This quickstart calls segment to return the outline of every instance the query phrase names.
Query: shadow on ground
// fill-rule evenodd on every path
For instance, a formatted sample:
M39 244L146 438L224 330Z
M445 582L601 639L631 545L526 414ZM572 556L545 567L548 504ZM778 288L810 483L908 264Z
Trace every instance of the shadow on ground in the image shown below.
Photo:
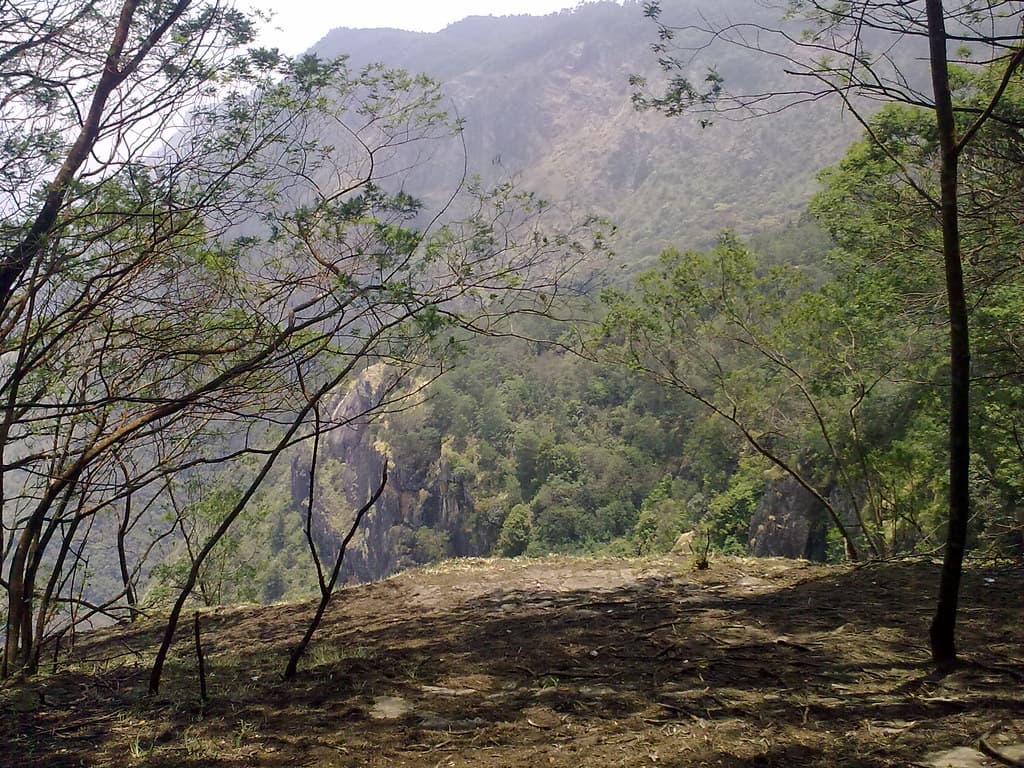
M160 696L148 700L142 695L159 628L154 624L95 633L78 644L75 665L10 692L1 718L11 737L0 748L0 764L26 766L514 766L898 766L927 763L927 754L975 742L997 723L1024 719L1021 697L1024 577L1020 568L973 569L965 578L960 648L975 662L942 678L931 673L924 645L937 568L928 562L888 564L852 569L776 560L722 559L706 571L692 571L684 558L634 562L554 558L537 561L477 561L418 571L338 593L295 682L284 684L279 676L312 611L311 605L230 608L202 614L211 699L199 705L191 634L178 638Z

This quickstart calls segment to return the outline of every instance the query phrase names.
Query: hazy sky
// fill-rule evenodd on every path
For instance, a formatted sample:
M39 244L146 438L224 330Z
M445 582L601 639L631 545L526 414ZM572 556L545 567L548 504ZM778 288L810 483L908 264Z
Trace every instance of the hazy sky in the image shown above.
M250 0L249 6L275 11L275 19L271 26L280 30L269 30L263 41L265 45L279 47L285 54L297 54L307 49L335 27L369 28L385 27L432 32L443 28L453 22L472 15L546 14L578 5L577 0L340 0Z

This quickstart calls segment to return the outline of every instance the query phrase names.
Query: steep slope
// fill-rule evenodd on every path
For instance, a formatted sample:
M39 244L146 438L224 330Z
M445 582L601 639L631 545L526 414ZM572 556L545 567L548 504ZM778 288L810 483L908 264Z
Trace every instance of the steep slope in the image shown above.
M629 74L653 72L656 63L649 47L657 32L637 3L596 2L544 17L469 18L434 34L381 30L338 29L328 34L313 50L323 57L347 54L356 65L377 61L434 76L443 82L453 110L466 119L465 139L469 171L490 178L514 173L524 186L563 206L607 216L620 228L619 249L630 263L645 261L667 245L705 245L727 226L748 234L777 228L798 217L814 185L815 171L838 158L858 128L853 119L844 119L834 103L816 103L765 118L737 121L718 119L704 129L694 117L671 118L633 110ZM693 75L699 78L708 66L714 66L734 90L785 83L785 75L748 50L721 48L694 62ZM459 179L464 159L455 148L431 159L415 179L418 195L439 202ZM747 3L727 2L713 5L713 13L769 21L764 11ZM692 19L701 4L682 2L670 7L675 19Z

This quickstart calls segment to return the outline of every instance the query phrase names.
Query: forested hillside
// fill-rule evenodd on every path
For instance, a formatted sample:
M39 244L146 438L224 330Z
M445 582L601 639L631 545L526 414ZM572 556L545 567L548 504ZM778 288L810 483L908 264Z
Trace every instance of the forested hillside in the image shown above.
M434 201L445 199L466 162L469 172L490 179L512 174L522 187L539 193L556 205L609 217L619 229L616 248L630 265L650 262L665 245L686 247L712 244L722 229L733 228L744 235L776 230L799 219L814 185L815 171L837 159L861 127L833 104L808 104L765 121L723 119L703 128L698 120L674 120L633 109L630 75L650 72L654 62L649 46L656 32L637 3L594 2L550 16L471 17L432 35L386 30L334 29L312 49L320 56L348 55L356 65L379 60L440 79L450 107L464 121L465 159L456 145L432 154L408 182L413 193ZM726 51L695 61L695 69L712 64L733 82L762 88L785 82L782 70L764 66L752 52ZM749 2L717 2L701 11L724 17L754 14L763 21L779 15ZM697 3L679 3L690 18L698 11Z
M329 34L317 49L366 57L377 34L403 65L439 70L464 117L469 167L497 173L486 159L497 156L561 205L598 208L621 227L614 241L620 269L602 274L603 285L559 310L569 321L515 319L497 338L468 339L453 369L428 389L426 404L371 425L376 463L388 456L400 474L348 554L347 572L357 580L454 555L605 552L636 555L667 550L682 532L695 531L695 549L832 559L937 551L943 540L946 498L942 282L934 249L940 231L926 208L893 185L903 162L928 179L935 150L927 113L896 105L872 118L873 140L852 143L836 165L823 164L845 133L838 104L825 102L734 123L635 112L629 105L628 70L642 67L653 28L636 7L599 3L547 18L468 19L436 35L342 29ZM1017 194L1019 133L992 126L971 150L963 184L997 204L969 219L970 282L976 292L978 398L973 479L979 501L970 544L980 554L1021 552L1022 474L1019 331L1021 273ZM769 87L753 52L733 52L720 71L736 90ZM349 444L319 459L326 483L335 478L375 464ZM347 489L366 487L349 476L314 505L327 522ZM642 134L652 139L635 157L652 175L639 180L617 162ZM274 597L303 578L280 557L273 559ZM990 84L983 73L960 84L980 105ZM1019 84L1006 94L1006 115L1020 109ZM875 140L892 141L897 155L878 149ZM291 504L299 511L308 492L299 489ZM660 242L674 243L657 260Z

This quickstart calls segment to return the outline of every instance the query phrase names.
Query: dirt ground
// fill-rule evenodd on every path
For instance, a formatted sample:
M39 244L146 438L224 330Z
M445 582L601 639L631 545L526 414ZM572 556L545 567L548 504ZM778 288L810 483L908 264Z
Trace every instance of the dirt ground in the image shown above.
M971 662L943 677L932 672L924 643L939 569L931 562L874 564L857 569L783 560L715 559L708 570L694 570L688 557L636 561L572 559L456 561L338 592L294 682L280 680L288 655L313 613L313 604L230 607L202 613L202 635L209 676L209 701L199 703L191 619L174 647L159 697L145 698L144 691L160 625L155 621L80 636L73 660L31 681L0 691L0 766L188 766L422 766L426 767L753 766L918 766L978 768L1024 757L1024 567L973 567L965 577L959 634L961 653ZM977 751L982 747L1002 756L1003 762Z

